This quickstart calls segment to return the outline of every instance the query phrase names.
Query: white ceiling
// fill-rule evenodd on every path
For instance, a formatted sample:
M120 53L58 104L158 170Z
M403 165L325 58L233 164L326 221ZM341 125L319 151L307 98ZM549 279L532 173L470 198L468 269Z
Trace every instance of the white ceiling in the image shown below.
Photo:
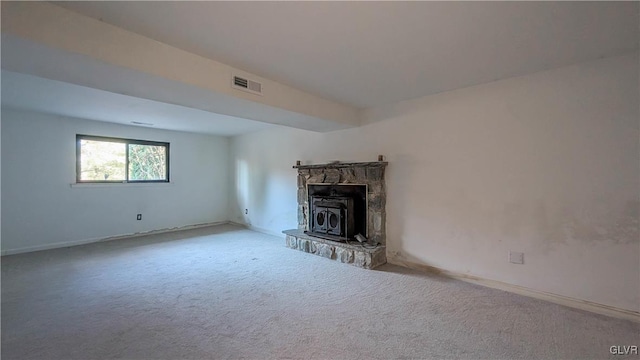
M376 106L576 63L639 50L639 2L196 2L128 1L100 2L81 1L53 3L170 45L356 108ZM113 92L104 83L110 81L112 89L143 87L140 76L103 78L98 85L93 77L70 84L45 75L52 62L70 76L80 76L78 56L54 56L58 50L34 45L2 33L2 106L32 110L95 120L129 124L133 121L153 124L157 128L231 136L276 126L271 124L214 113L223 107L207 98L199 98L191 92L156 86L161 93L155 101ZM173 104L176 94L185 94L192 102L183 102L183 106ZM103 74L94 63L90 74ZM307 128L322 131L322 124L312 126L307 124Z
M87 2L55 2L64 7L174 46L336 101L362 108L413 98L636 50L639 42L639 2L247 2L155 2L146 1Z
M139 98L53 80L3 70L1 75L2 89L2 106L6 108L24 109L66 116L131 125L134 121L153 125L136 125L170 130L205 133L226 136L232 136L260 130L275 126L266 123L218 114L187 107Z

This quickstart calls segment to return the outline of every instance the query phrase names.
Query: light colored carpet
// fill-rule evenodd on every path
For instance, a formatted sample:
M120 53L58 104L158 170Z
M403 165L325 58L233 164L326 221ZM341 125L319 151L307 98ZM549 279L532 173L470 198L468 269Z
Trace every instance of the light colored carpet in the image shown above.
M608 354L611 345L640 345L640 324L606 317L504 292L389 265L372 272L286 248L283 237L279 238L228 225L4 257L2 257L2 359L254 359L277 358L332 359L426 359L430 358L501 359L549 359L626 358Z

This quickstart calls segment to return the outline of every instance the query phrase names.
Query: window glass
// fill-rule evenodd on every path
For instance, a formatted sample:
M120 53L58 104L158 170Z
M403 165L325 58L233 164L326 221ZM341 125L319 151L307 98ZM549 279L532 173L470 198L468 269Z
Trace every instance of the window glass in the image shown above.
M76 182L169 182L169 143L141 140L103 137L84 135L77 135L77 157Z

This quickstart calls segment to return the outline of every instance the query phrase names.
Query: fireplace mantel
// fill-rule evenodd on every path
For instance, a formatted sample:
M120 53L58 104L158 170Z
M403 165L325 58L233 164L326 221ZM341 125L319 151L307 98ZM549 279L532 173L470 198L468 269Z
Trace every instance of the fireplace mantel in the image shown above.
M376 162L335 162L323 164L301 165L294 165L293 168L302 169L312 169L335 168L340 168L363 167L385 167L389 163L382 161Z

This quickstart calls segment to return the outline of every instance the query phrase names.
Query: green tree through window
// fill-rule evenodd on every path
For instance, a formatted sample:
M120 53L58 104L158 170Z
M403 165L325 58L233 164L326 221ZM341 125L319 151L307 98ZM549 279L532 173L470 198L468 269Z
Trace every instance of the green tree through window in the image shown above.
M166 147L162 146L141 145L135 144L129 144L129 180L153 180L164 179L166 176Z
M130 139L112 138L82 135L77 135L77 169L76 182L169 182L169 143L165 143Z

